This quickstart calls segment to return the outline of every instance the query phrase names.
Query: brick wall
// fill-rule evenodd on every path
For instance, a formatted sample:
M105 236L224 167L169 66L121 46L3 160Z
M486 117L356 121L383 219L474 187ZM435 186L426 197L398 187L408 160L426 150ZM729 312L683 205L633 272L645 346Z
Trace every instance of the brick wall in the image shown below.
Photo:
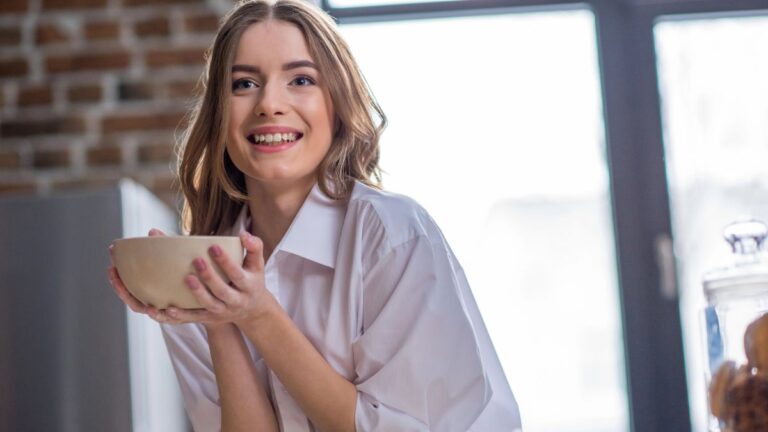
M172 206L177 207L178 199L170 188L175 178L174 133L181 131L181 121L190 104L194 86L203 69L203 52L212 42L219 19L234 3L228 0L0 0L0 195L16 193L48 194L67 189L97 187L115 183L120 177L129 177L143 184Z

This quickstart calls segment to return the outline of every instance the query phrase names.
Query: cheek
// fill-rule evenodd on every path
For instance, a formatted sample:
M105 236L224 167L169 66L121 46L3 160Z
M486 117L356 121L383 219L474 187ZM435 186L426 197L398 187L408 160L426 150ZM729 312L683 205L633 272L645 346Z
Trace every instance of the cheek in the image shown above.
M231 134L237 132L245 115L245 111L247 107L245 102L241 100L237 99L232 99L229 105L229 120L228 129Z
M334 125L335 117L333 105L328 95L325 97L316 101L314 107L314 116L316 127L322 130L324 134L329 136L332 138L334 130Z

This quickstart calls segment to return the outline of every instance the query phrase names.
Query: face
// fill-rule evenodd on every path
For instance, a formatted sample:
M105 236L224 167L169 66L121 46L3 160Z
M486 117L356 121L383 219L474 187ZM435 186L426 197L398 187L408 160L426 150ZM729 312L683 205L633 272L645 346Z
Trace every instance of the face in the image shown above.
M328 87L309 52L304 36L297 26L283 21L271 20L252 25L242 33L233 64L227 149L234 163L246 176L246 184L250 186L255 181L264 186L272 184L281 186L304 185L314 181L320 163L330 148L334 121L334 110Z

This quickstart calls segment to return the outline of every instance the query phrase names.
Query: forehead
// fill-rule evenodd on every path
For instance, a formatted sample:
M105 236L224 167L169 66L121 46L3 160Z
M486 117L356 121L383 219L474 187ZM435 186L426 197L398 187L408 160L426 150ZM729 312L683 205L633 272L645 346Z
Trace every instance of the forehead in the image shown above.
M247 63L261 66L276 65L282 65L284 61L290 60L307 59L312 60L305 38L298 26L284 21L276 20L269 20L264 22L257 23L250 26L244 31L238 44L236 55L236 63Z

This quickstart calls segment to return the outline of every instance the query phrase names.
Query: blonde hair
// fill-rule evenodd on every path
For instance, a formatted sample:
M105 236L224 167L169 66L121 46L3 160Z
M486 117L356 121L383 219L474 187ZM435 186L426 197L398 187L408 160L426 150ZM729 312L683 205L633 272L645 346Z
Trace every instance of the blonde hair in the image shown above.
M273 19L294 24L301 30L307 42L309 50L329 88L334 107L336 127L330 149L320 164L318 172L318 182L322 192L333 199L342 200L348 198L355 180L379 188L381 183L378 140L387 123L386 117L373 96L348 46L341 36L334 21L325 12L303 0L252 0L241 2L224 17L213 44L206 52L206 68L198 83L198 95L195 105L186 118L188 125L177 145L179 179L184 198L182 214L182 230L192 235L210 235L220 232L233 224L243 203L247 199L244 174L235 166L226 150L227 130L231 89L231 69L241 35L251 25ZM373 111L379 116L378 126L373 120Z

